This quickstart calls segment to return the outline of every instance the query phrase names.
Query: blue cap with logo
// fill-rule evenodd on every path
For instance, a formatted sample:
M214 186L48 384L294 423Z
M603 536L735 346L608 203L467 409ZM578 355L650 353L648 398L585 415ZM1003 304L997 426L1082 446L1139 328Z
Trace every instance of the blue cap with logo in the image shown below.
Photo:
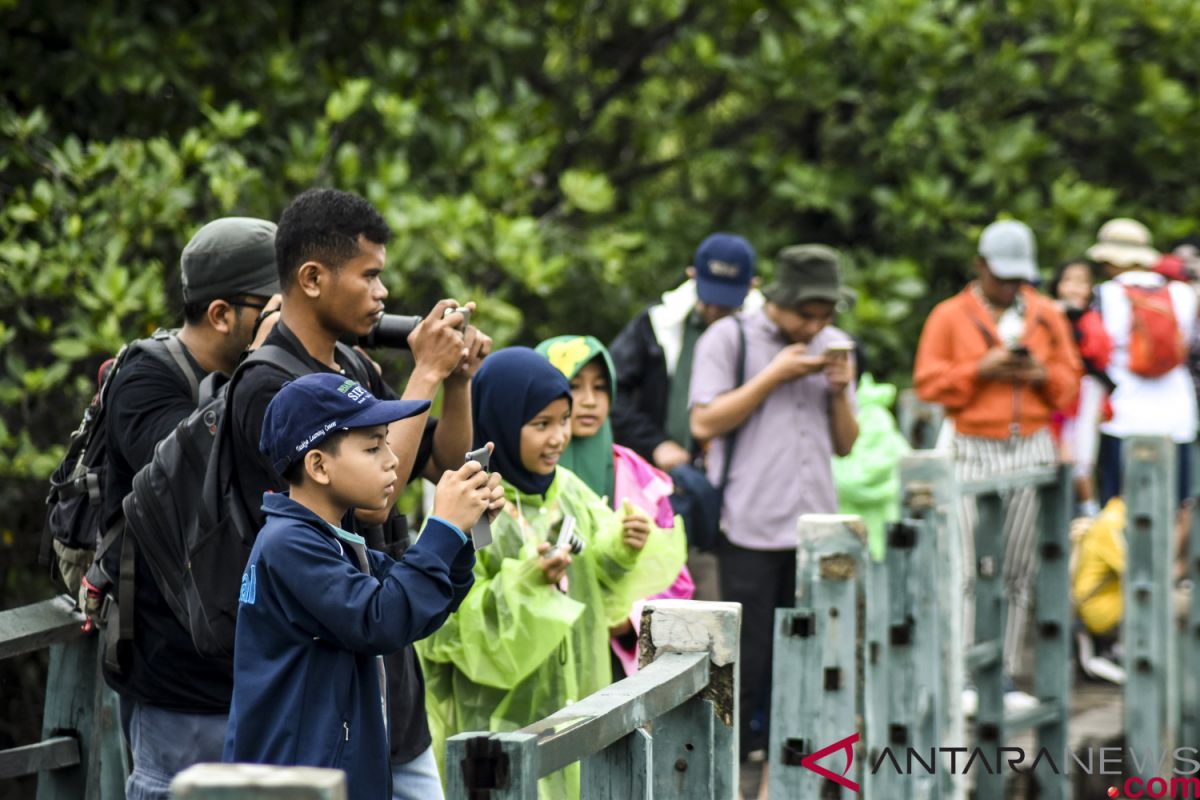
M281 474L333 432L377 426L417 415L429 410L430 401L381 401L356 381L334 373L317 373L303 376L285 384L268 405L259 444L261 451L271 460L276 471Z
M756 262L755 252L746 239L733 234L720 232L712 234L703 240L696 252L693 264L699 299L705 304L731 308L740 308L748 293L755 274Z

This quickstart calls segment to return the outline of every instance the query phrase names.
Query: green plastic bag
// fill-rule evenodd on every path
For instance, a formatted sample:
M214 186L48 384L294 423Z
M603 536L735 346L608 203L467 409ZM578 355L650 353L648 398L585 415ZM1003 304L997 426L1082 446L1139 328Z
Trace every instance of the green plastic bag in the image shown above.
M841 513L859 515L867 526L869 551L873 560L882 561L886 551L886 523L898 519L900 510L899 462L911 449L899 430L890 408L896 397L896 386L878 382L868 373L862 376L857 388L859 434L851 453L843 458L834 458L833 473Z

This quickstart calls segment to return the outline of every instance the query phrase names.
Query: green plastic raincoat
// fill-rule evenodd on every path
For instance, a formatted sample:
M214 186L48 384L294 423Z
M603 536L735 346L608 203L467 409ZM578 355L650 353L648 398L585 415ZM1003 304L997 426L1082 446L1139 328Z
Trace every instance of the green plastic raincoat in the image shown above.
M427 712L439 765L445 764L445 738L468 731L513 731L536 721L612 683L608 628L626 616L633 602L669 587L686 561L686 541L680 529L652 532L640 553L625 546L620 515L609 509L580 478L560 465L546 496L523 494L505 482L506 507L492 524L494 542L477 553L474 587L460 607L439 631L417 644L426 682ZM565 513L576 517L575 533L587 543L568 568L564 588L547 584L538 563L537 544L556 541ZM540 780L539 797L559 799L579 797L578 764Z
M896 386L875 381L869 373L864 374L857 388L859 434L851 453L843 458L834 458L833 473L841 513L859 515L867 527L869 549L873 560L881 561L886 551L886 522L898 519L900 495L899 460L910 451L910 447L899 431L890 409L896 395Z

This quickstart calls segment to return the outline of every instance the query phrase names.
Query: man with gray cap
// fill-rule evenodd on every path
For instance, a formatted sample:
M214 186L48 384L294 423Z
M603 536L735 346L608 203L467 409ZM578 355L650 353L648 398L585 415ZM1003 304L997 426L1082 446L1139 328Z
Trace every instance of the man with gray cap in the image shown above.
M222 218L201 227L182 252L181 265L184 322L180 330L155 337L170 357L159 357L141 348L125 359L109 387L107 419L108 474L104 499L106 520L114 520L138 470L150 461L156 445L197 407L196 384L212 371L231 373L253 338L259 313L280 303L274 251L275 223L252 218ZM133 607L116 613L132 616L133 637L117 643L117 668L105 664L105 680L120 695L122 722L132 750L133 770L126 787L128 798L166 798L173 775L191 764L221 759L232 680L229 661L203 658L195 649L189 631L178 622L137 551L124 555L133 559ZM85 579L84 591L91 594L89 605L120 582L123 541L118 539L102 554ZM106 627L119 624L110 612Z
M763 291L766 306L715 322L697 341L690 391L690 427L694 438L708 443L707 473L714 486L724 486L721 516L722 537L718 547L722 600L742 602L740 737L742 758L768 746L774 608L794 606L795 580L796 518L804 513L836 513L838 506L832 471L832 457L848 455L858 435L854 395L853 340L832 324L838 304L846 298L839 276L840 254L823 245L798 245L783 249L776 258L776 280Z
M969 480L993 476L998 472L1056 463L1056 451L1049 427L1054 412L1068 408L1077 394L1083 370L1069 324L1058 306L1028 285L1038 277L1033 232L1020 221L1006 220L989 224L980 235L975 263L976 279L956 295L938 304L927 319L919 342L914 369L914 384L920 399L942 405L955 428L953 451L958 479ZM1032 591L1037 499L1034 490L1018 490L1009 503L1004 527L1005 545L1004 573L1009 605L1004 642L1004 668L1010 677L1016 669ZM963 624L968 646L973 638L974 536L975 504L969 500L963 503L964 586L965 606ZM1033 698L1014 690L1006 693L1005 706L1013 711L1031 705ZM970 690L963 699L966 712L972 714L978 697Z

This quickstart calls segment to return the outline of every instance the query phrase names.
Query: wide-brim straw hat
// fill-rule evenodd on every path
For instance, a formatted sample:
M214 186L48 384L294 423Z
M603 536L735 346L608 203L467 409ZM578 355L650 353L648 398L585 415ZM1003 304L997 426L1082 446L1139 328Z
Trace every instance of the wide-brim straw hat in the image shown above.
M1097 243L1086 251L1087 256L1097 262L1110 264L1123 269L1138 268L1151 269L1161 257L1161 253L1152 246L1150 232L1141 222L1128 218L1117 218L1108 221L1100 228L1097 237Z

